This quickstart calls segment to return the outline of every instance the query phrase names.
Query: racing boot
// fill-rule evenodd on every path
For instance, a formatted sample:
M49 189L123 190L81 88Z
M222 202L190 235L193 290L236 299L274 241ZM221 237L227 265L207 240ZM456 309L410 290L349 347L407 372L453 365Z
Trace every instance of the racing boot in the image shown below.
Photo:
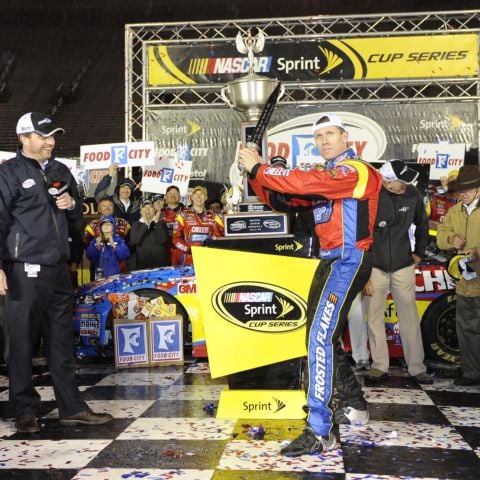
M343 407L335 410L335 422L339 424L350 424L356 426L362 426L367 424L369 420L369 414L368 410L359 410L352 407Z
M280 452L283 455L289 457L296 457L304 455L310 455L324 452L333 448L337 442L335 435L331 432L328 437L321 436L317 436L310 427L306 427L302 434L301 434L289 444L282 448Z

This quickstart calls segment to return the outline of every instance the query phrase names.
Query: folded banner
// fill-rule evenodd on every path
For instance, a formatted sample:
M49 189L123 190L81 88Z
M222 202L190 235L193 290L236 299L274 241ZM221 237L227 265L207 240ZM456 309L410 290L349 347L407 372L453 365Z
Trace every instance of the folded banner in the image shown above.
M204 247L192 247L194 262L211 373L214 378L306 355L306 302L312 277L318 264L318 260L261 254Z

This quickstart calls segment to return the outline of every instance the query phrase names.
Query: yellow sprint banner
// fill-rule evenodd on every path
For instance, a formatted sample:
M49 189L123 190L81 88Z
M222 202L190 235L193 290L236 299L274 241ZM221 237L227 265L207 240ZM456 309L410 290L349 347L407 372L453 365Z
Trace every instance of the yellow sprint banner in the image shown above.
M478 75L479 68L478 57L478 34L448 34L444 35L358 38L328 41L340 50L349 58L365 64L365 68L355 68L355 74L354 79L361 79L361 74L365 79L392 78L405 78L462 76L473 77Z
M202 247L193 247L192 249L206 341L212 378L218 377L306 355L305 336L306 312L308 292L314 272L318 264L318 260Z
M306 414L302 407L306 404L305 392L300 390L232 390L224 389L221 394L218 406L217 414L217 418L281 419L304 419Z

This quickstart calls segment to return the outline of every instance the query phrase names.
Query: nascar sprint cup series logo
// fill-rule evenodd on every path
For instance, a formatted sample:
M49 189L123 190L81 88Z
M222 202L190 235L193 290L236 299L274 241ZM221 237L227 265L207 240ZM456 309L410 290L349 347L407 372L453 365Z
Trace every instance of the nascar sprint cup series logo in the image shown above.
M258 282L239 282L222 286L214 292L212 302L217 313L228 321L238 326L254 331L276 333L282 333L298 329L306 324L306 302L297 294L289 290L276 285Z

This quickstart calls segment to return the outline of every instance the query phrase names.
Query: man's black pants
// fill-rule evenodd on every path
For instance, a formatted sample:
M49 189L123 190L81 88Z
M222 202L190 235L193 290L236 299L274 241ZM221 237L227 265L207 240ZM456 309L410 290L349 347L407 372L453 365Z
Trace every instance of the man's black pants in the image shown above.
M10 348L9 367L9 398L13 405L16 417L26 414L36 414L40 403L40 397L32 383L32 359L34 346L39 334L42 336L60 416L69 416L85 410L86 404L81 398L75 379L75 368L73 356L73 340L72 317L73 292L66 262L60 262L54 266L41 266L36 277L28 277L24 263L14 262L6 267L8 290L6 298L6 306Z

